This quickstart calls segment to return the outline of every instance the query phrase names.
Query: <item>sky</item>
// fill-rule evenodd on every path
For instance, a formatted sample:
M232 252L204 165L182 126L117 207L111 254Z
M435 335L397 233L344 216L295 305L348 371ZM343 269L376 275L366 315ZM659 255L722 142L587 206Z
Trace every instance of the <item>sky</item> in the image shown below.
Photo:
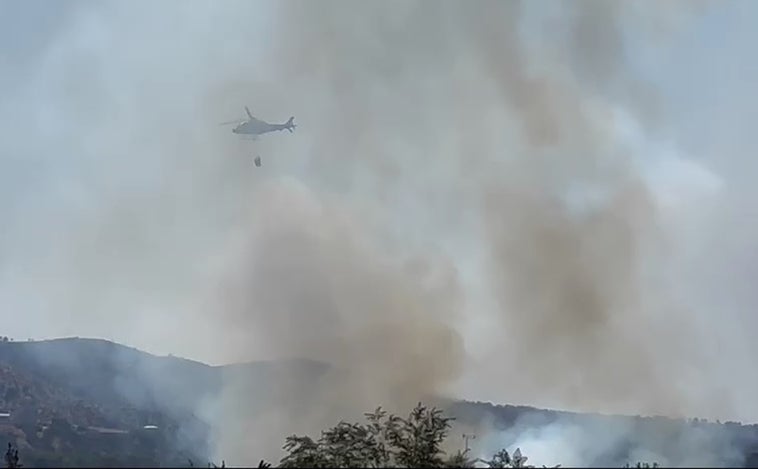
M295 313L295 297L325 311L347 305L374 311L346 291L329 297L330 305L313 304L316 290L354 284L356 291L395 298L403 308L454 310L439 319L460 335L465 353L460 366L443 371L445 386L464 396L503 402L504 384L490 375L512 348L535 350L517 335L548 340L530 319L504 324L495 309L553 309L504 291L521 285L512 272L488 265L499 256L545 277L540 264L520 258L532 245L488 242L493 233L540 234L481 219L479 191L501 179L512 185L487 194L524 186L525 200L535 204L555 191L573 218L592 217L593 207L607 203L619 173L637 175L660 215L641 237L663 232L652 253L640 254L641 288L661 292L638 301L670 301L689 313L651 319L669 324L638 340L658 353L659 343L704 341L701 361L689 363L677 386L692 387L715 378L723 383L691 399L699 405L729 392L729 406L714 405L710 412L758 419L758 408L745 404L758 387L758 377L748 373L758 297L752 284L758 269L754 154L758 66L750 57L757 40L758 3L746 0L669 10L647 17L652 4L624 12L623 48L578 36L576 50L590 50L605 61L559 54L561 5L530 1L517 28L533 74L566 73L566 89L575 90L594 125L610 134L607 153L626 148L622 163L583 157L586 142L567 138L565 154L540 149L528 163L512 155L537 145L519 133L517 113L503 113L496 80L509 71L486 66L486 53L463 36L432 36L439 43L425 44L422 31L406 49L391 39L413 7L398 2L385 10L371 5L330 16L328 4L304 9L329 25L308 27L304 13L262 2L45 2L33 0L0 2L0 129L0 301L5 320L2 333L20 340L69 336L103 337L158 354L170 353L214 364L314 353L335 356L321 341L342 339L322 330L329 321L345 321L345 336L376 323L374 316L358 320ZM294 114L297 132L266 135L258 143L244 142L217 123L242 116L245 104L260 118L279 123ZM506 398L549 406L593 407L571 390L552 396L524 385ZM664 410L671 402L630 400L603 403L604 410ZM354 266L358 259L373 267L333 276L319 273L318 260ZM421 297L394 285L406 272L425 272ZM571 301L569 274L546 289L545 301ZM420 29L455 16L436 16L427 3ZM645 316L611 326L648 331ZM457 347L442 327L430 346ZM573 242L604 237L578 226ZM271 292L301 280L303 285L278 296ZM436 49L450 51L450 62L431 58ZM388 324L415 319L387 312ZM323 242L331 250L315 254L305 248ZM570 247L550 255L573 262ZM252 303L262 311L250 317L241 312ZM401 274L383 265L398 260L404 266ZM565 99L547 87L545 101ZM518 373L520 351L506 369ZM546 372L564 364L546 357ZM567 357L585 356L572 342ZM741 383L741 390L724 391L725 383ZM254 153L263 156L262 168L252 166ZM250 271L246 261L268 269ZM384 55L390 41L394 56Z

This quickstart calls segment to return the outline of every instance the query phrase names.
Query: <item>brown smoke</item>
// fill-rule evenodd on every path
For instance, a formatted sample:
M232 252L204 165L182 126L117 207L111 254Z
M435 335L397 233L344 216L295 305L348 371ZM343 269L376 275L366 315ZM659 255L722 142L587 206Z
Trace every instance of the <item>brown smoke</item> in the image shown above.
M489 313L468 309L454 270L443 257L420 270L404 270L403 256L418 251L411 242L393 252L392 234L357 214L378 205L382 216L420 204L429 230L444 239L425 238L431 246L449 237L483 245L487 257L483 275L498 301L497 323L501 329L483 385L501 391L500 402L511 399L593 409L681 413L687 406L670 377L693 352L671 337L676 322L686 317L648 275L665 263L666 239L658 228L658 210L614 132L611 103L624 106L645 125L661 128L663 116L651 86L631 74L625 64L622 25L627 6L602 2L572 3L543 22L552 26L549 45L534 51L518 33L527 4L518 2L420 2L279 2L266 63L272 82L288 90L283 108L299 106L298 153L311 176L355 197L351 206L313 188L302 192L281 183L258 189L252 199L253 218L244 228L214 311L253 343L248 352L318 358L334 365L333 376L312 391L319 396L319 416L278 415L292 429L298 419L325 422L378 405L402 407L426 395L438 393L459 376L464 356L459 334L449 324ZM582 215L571 212L563 198L575 188L604 192L606 200ZM639 11L625 22L636 28L655 14ZM427 274L441 268L443 280L427 281ZM677 323L677 333L695 334ZM511 379L515 370L523 370L520 381ZM691 371L681 371L685 383ZM482 239L469 237L480 230Z
M252 443L245 438L244 445L252 452L271 451L286 433L298 428L314 431L320 425L332 424L341 418L359 418L364 411L381 404L395 411L403 411L423 397L434 395L447 383L457 378L463 362L462 340L448 322L459 314L461 299L455 269L448 265L434 265L422 259L408 264L395 260L376 247L376 242L357 221L361 219L331 198L321 198L309 191L275 184L262 187L255 195L252 215L239 243L232 243L233 270L222 279L220 296L216 307L227 325L241 330L254 349L274 357L304 357L329 363L330 369L320 382L291 382L292 387L307 386L314 408L304 410L297 404L302 395L287 397L291 391L285 388L274 402L274 421L258 420L255 425L265 424L270 438L265 438L260 427L252 433L267 439ZM231 411L238 415L244 402L232 383L226 398L238 403Z

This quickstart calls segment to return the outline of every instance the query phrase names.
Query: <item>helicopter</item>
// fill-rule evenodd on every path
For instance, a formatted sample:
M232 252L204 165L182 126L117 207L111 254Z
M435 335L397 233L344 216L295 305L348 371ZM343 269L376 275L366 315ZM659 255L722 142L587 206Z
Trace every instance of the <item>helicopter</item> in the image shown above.
M254 117L247 106L244 106L248 119L242 119L221 123L223 125L238 124L232 129L232 133L242 135L249 135L254 141L261 135L269 132L286 130L292 133L296 126L294 123L294 116L289 118L285 123L277 124L271 124Z
M243 119L221 123L221 125L237 124L232 130L232 133L245 136L249 136L251 140L256 140L261 135L269 132L286 130L292 133L296 126L294 123L294 116L289 118L285 123L279 124L271 124L254 117L247 106L244 106L248 119ZM256 167L260 167L262 163L259 155L254 158L254 163Z

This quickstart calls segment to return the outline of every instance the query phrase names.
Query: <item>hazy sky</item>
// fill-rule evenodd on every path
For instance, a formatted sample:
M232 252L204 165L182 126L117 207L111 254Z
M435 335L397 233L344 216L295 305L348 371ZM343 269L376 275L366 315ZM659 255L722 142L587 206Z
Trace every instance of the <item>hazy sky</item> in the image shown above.
M365 259L403 259L412 269L454 269L461 293L450 296L466 314L450 314L449 320L463 337L467 357L456 390L473 397L498 400L502 389L486 380L501 357L497 350L510 334L494 315L471 313L504 307L483 266L491 256L473 199L494 175L481 176L495 163L516 168L488 148L512 152L516 125L499 112L488 90L495 86L475 75L476 49L451 38L449 44L415 44L426 56L398 47L395 56L415 58L379 60L383 30L361 42L340 42L340 37L357 37L371 13L388 32L402 22L367 5L363 21L336 14L330 27L340 32L296 31L291 45L271 4L259 2L141 1L104 2L23 0L0 2L0 129L0 307L5 317L3 333L20 340L74 335L103 337L160 354L171 353L214 363L281 356L286 349L267 346L268 329L230 312L219 299L240 274L245 238L305 220L318 238L332 234L315 227L327 217L347 233L360 232L383 247ZM755 328L758 222L754 125L758 103L758 66L752 58L757 41L758 2L747 0L711 4L702 9L672 8L640 21L630 6L623 47L610 51L621 72L551 52L560 29L546 29L542 18L561 13L551 2L530 2L519 25L535 71L571 68L589 108L599 105L588 97L603 96L616 145L631 148L630 161L654 197L673 256L644 280L664 283L667 296L689 314L675 317L710 333L672 338L662 332L641 341L712 339L703 346L710 377L744 385L732 398L740 404L758 389L758 378L745 371L755 350L748 333ZM579 215L601 196L581 185L580 157L569 153L564 158L546 157L529 170L543 174L534 180L570 186L563 196ZM245 103L262 119L279 122L294 114L297 132L267 135L255 144L242 141L217 123L242 116ZM279 320L274 328L309 329L302 343L318 342L321 321ZM658 97L616 86L624 80L600 77L605 73L635 74ZM439 63L427 54L437 47L459 52L457 65ZM451 156L460 141L475 141L486 156ZM282 285L300 274L305 253L293 261L293 270L278 274ZM446 81L465 83L471 98L446 94ZM758 415L758 408L734 407L713 412ZM603 54L605 44L579 38L594 54ZM456 78L433 79L445 66L456 69ZM372 269L361 285L387 280ZM542 404L562 404L566 397L539 396ZM272 308L284 305L249 285ZM694 401L711 399L722 390L710 389ZM252 166L253 154L263 156L263 168ZM401 1L386 9L412 9ZM471 110L457 112L464 98ZM253 249L253 260L267 254ZM309 36L321 42L296 42ZM390 112L388 102L404 107ZM513 399L528 399L526 390Z

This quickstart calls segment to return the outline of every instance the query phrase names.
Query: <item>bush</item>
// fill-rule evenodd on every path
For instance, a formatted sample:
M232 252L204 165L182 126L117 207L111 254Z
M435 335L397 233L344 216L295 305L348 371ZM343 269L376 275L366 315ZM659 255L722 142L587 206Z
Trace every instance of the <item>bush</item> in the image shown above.
M23 467L19 460L19 456L18 449L14 448L12 444L9 441L7 451L5 455L5 462L7 468L19 468Z

